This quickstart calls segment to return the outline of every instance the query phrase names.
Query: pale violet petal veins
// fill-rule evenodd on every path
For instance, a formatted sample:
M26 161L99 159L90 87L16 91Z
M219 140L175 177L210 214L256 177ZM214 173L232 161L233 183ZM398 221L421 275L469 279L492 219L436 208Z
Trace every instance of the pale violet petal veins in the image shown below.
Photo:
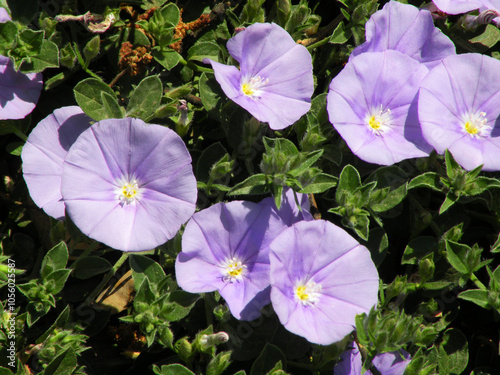
M427 10L417 8L409 4L403 4L397 1L389 1L383 8L372 15L366 24L366 42L355 48L351 54L350 58L365 52L378 52L390 49L399 51L413 58L431 68L446 56L455 54L455 47L452 41L438 29L434 25L431 13Z
M267 197L258 204L271 206L273 210L275 210L280 218L289 226L301 220L313 220L313 217L310 212L310 203L306 194L295 193L291 188L285 187L283 191L280 209L278 211L273 197Z
M288 127L309 111L311 99L314 89L314 82L312 72L312 59L310 54L304 46L296 44L290 35L278 25L267 23L256 23L241 31L227 42L228 52L240 63L239 69L233 66L227 66L204 58L204 63L211 63L216 78L226 95L260 121L269 123L270 129L279 130Z
M13 64L9 58L4 56L0 56L0 120L11 119L21 119L27 116L35 107L41 92L43 85L41 73L33 73L25 74L15 70Z
M330 121L345 141L353 153L365 161L383 165L391 165L405 159L427 156L432 149L420 132L416 100L421 81L428 74L428 69L422 64L406 55L394 50L387 50L382 52L367 52L355 57L349 61L341 72L332 80L327 98L327 108Z
M378 273L371 259L369 251L342 229L327 221L316 220L314 221L300 221L277 236L270 246L270 264L271 298L274 309L280 320L287 330L304 337L310 342L325 345L338 341L354 329L354 315L368 311L377 303L378 289Z
M227 303L233 316L242 320L252 320L260 316L260 309L269 303L269 242L287 226L269 206L240 200L227 203L218 203L195 214L186 226L182 241L182 249L177 258L175 267L177 281L180 287L189 292L198 293L218 290Z
M437 7L441 11L448 14L460 14L467 13L474 10L478 9L484 6L485 0L433 0L433 2Z
M452 153L456 161L465 169L470 170L482 164L485 171L493 171L500 170L500 160L497 156L500 148L500 62L488 56L479 54L463 54L445 58L439 65L435 67L423 81L419 94L418 112L424 138L435 148L438 153L443 153L447 148Z
M60 191L62 167L67 152L80 134L90 126L90 120L77 105L57 109L51 114L38 123L28 137L27 141L23 148L21 155L23 163L23 175L28 187L30 195L35 203L49 215L57 219L63 219L65 215L65 206Z
M173 237L183 223L187 221L194 213L197 196L196 181L192 171L191 158L181 138L168 128L158 125L148 125L137 119L111 119L98 122L81 134L67 154L63 167L61 191L68 215L84 234L113 248L125 251L141 251L155 248Z

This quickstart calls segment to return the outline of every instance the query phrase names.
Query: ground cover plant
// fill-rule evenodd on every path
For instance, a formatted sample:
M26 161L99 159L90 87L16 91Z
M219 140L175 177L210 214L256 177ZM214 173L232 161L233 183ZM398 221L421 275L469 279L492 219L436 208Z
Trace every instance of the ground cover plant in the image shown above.
M364 0L106 0L0 0L0 136L2 183L0 189L0 374L232 374L236 375L285 374L500 374L500 52L500 4L494 1L436 0L431 3Z

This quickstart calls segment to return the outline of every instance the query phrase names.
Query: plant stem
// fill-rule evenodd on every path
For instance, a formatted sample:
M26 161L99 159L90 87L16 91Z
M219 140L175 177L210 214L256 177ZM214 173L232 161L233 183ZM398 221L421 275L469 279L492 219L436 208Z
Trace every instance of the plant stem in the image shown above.
M470 276L470 280L480 289L483 290L488 290L484 284L472 273Z
M191 61L187 61L181 58L179 61L182 65L186 66L195 71L202 72L213 73L213 69L209 68L206 68L193 63Z
M128 258L128 253L123 253L122 255L114 265L112 269L107 273L103 279L91 293L87 298L85 302L86 305L90 305L95 299L101 290L109 281L114 275L121 266Z

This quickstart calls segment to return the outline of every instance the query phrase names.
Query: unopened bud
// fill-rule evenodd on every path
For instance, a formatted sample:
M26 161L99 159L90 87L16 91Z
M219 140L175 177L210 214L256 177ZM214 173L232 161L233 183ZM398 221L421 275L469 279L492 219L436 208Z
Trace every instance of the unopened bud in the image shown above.
M200 344L205 347L215 346L226 342L229 340L229 335L225 332L222 331L217 333L209 335L203 335L200 339Z

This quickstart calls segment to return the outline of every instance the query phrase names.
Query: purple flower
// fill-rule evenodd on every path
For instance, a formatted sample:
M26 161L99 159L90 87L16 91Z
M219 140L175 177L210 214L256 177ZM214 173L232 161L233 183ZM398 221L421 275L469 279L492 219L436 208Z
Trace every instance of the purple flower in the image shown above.
M470 170L482 164L485 171L496 171L500 169L500 61L482 54L464 54L447 57L437 67L432 70L422 83L419 95L418 111L424 138L440 153L444 153L446 148L452 153L456 161L466 169Z
M36 73L24 74L20 72L16 72L12 63L8 57L0 56L0 120L11 119L21 119L27 116L35 107L39 97L43 85L41 73Z
M285 187L282 196L281 205L278 211L273 197L267 197L258 204L270 206L287 226L290 226L295 223L304 220L314 220L310 212L309 213L310 206L307 194L296 193L298 203L300 206L300 210L296 201L294 192L290 187Z
M411 359L409 353L403 350L400 352L402 353L396 352L385 353L376 355L372 362L376 369L383 375L403 375L404 372ZM357 344L354 344L354 348L343 353L341 357L342 362L335 366L334 371L334 375L361 375L362 363L362 359ZM368 375L372 375L372 372L368 370L363 374Z
M270 206L244 201L234 201L229 203L218 203L195 214L186 226L182 239L182 251L178 256L175 266L177 282L182 289L194 293L210 292L217 290L226 301L233 316L242 320L254 320L260 316L260 309L270 302L269 271L269 244L286 226Z
M32 112L35 107L41 92L43 85L41 73L36 73L24 74L15 70L12 62L8 57L0 55L0 120L13 119L22 119ZM0 24L12 19L5 8L0 7Z
M0 23L3 23L8 21L12 19L11 18L6 9L2 7L0 7Z
M431 149L422 137L417 113L416 96L421 82L428 72L426 67L414 59L395 50L387 50L383 52L366 52L355 57L347 63L343 70L332 80L327 98L327 108L330 121L355 155L368 162L384 165L391 165L405 159L427 156Z
M476 9L485 8L494 9L492 2L485 0L433 0L433 2L437 7L441 11L445 13L454 15L459 14L467 13Z
M165 127L157 125L148 125L138 119L127 118L103 120L93 125L80 135L68 152L63 166L61 192L66 205L66 211L71 219L84 234L113 248L125 251L139 251L152 249L174 237L181 225L189 219L194 212L197 195L196 181L193 174L190 155L182 139L173 131Z
M285 128L292 124L309 110L311 98L314 90L311 55L304 46L296 44L290 35L279 26L273 23L255 23L239 33L227 42L227 48L232 57L240 63L240 69L231 65L224 65L206 58L203 62L212 64L215 76L225 94L260 121L269 123L270 128L276 130Z
M312 343L327 345L342 339L354 329L356 315L370 310L377 302L379 280L377 271L371 259L369 251L342 229L327 221L317 220L298 222L278 235L270 246L270 265L271 299L275 312L286 329L305 338Z
M351 54L351 58L365 52L380 52L389 49L396 50L407 55L424 64L430 69L446 56L455 54L455 47L452 41L438 29L434 25L431 13L427 10L420 10L412 5L400 3L396 1L390 1L380 10L373 14L366 24L366 42L355 48Z
M71 146L82 132L90 126L90 120L77 105L57 109L50 115L38 123L29 136L23 148L21 156L23 163L23 174L31 196L34 202L50 216L62 220L65 215L65 206L60 192L62 167L66 154Z

